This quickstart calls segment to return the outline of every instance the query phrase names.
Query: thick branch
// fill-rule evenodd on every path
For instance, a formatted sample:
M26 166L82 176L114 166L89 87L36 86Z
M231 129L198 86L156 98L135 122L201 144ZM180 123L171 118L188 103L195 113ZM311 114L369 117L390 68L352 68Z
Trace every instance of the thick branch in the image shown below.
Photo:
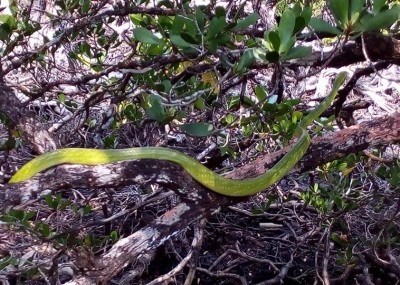
M301 160L297 166L298 170L303 171L308 170L346 155L364 150L369 147L387 145L393 143L400 142L400 116L398 112L393 115L374 119L374 120L355 125L343 130L327 134L322 137L318 137L314 138L306 154ZM270 155L262 155L250 163L230 173L227 177L238 179L242 179L260 175L275 164L288 150L290 146Z

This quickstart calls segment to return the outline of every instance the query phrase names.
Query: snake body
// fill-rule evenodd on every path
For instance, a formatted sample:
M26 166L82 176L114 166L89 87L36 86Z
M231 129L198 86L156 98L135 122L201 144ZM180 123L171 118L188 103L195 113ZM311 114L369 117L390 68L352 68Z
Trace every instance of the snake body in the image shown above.
M207 188L215 192L228 196L247 196L252 195L265 189L278 181L291 170L307 151L311 141L310 137L306 129L332 102L337 93L339 88L345 80L345 73L340 73L336 78L331 92L326 99L305 117L301 120L295 134L299 137L297 141L281 160L265 173L255 178L243 180L232 180L219 175L204 166L196 160L185 154L171 149L159 147L149 147L105 150L76 148L66 148L46 153L35 158L24 165L11 179L8 183L17 183L28 179L40 172L51 167L64 163L73 164L95 165L123 161L139 159L147 159L164 160L179 164L182 168L190 174L194 179Z

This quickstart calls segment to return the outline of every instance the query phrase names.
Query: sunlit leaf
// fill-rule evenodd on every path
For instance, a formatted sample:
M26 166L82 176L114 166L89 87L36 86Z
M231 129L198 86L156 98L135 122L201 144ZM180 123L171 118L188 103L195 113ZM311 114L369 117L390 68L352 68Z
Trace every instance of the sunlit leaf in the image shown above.
M268 95L268 93L266 89L264 89L266 88L260 85L257 85L255 88L255 94L258 100L262 102L265 101Z
M151 44L159 45L163 45L163 41L154 35L153 33L146 29L142 27L137 27L133 32L134 37L140 42Z
M162 105L161 98L160 98L157 96L151 95L149 99L149 104L150 106L147 110L146 108L146 113L149 118L159 122L164 122L164 121L166 118L166 116L164 108Z
M178 47L183 48L189 48L194 47L194 45L186 41L179 35L171 35L170 38L171 42Z
M257 13L253 13L249 15L244 19L243 20L239 20L232 30L235 31L243 30L244 29L249 27L250 26L255 24L256 23L259 16Z
M386 4L387 0L374 0L373 3L373 10L375 14L379 12L384 5Z
M207 40L209 40L215 37L218 33L222 32L222 31L226 25L226 22L225 17L221 17L217 18L218 17L214 17L210 22L210 25L209 25L206 37Z
M382 29L389 28L394 22L398 20L399 16L399 9L400 8L396 7L391 9L383 11L372 17L366 16L364 16L361 20L362 27L363 31L376 31Z
M307 56L311 53L312 49L311 47L298 46L290 49L286 54L282 56L282 60L288 60L298 58L302 58Z
M270 31L269 33L268 31L267 37L266 35L268 41L269 41L272 47L272 50L270 51L278 51L280 46L280 39L279 34L275 31Z
M200 31L200 32L204 32L205 23L206 15L202 12L200 8L196 7L196 11L195 18L196 16L197 25Z
M279 23L278 30L279 35L280 39L280 45L279 52L283 52L287 50L287 48L288 44L291 40L295 25L295 20L296 18L294 13L290 10L285 10L283 14Z
M241 57L236 67L236 70L239 71L248 67L254 62L255 58L252 49L247 49Z
M333 15L337 21L339 23L344 27L346 26L348 22L349 10L349 0L329 0L328 5Z
M317 18L311 18L309 24L316 32L322 32L329 33L335 35L339 35L343 33L338 29L337 28L332 26L328 23L321 19Z

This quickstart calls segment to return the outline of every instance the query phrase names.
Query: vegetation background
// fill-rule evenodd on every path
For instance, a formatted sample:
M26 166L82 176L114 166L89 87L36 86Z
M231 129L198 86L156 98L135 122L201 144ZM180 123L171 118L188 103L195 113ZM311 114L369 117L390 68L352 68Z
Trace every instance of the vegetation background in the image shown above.
M399 222L400 218L400 160L399 71L400 47L398 38L400 7L397 1L383 0L273 1L168 1L14 0L0 3L0 284L361 284L398 284L400 280ZM59 166L18 184L7 183L16 170L35 156L58 148L75 147L108 149L132 147L163 146L187 153L215 171L234 179L244 179L260 175L277 162L294 141L294 132L302 117L329 94L334 76L346 70L348 77L335 102L308 131L314 136L311 146L299 164L277 185L251 197L233 198L219 195L202 187L177 165L160 160L137 160L97 166L71 165Z

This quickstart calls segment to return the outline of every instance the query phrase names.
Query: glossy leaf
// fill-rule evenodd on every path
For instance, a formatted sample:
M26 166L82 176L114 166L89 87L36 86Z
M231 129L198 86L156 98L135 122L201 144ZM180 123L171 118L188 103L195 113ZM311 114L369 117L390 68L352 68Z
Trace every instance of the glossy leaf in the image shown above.
M175 17L173 21L171 32L172 35L176 35L181 33L184 29L185 24L185 20L179 15Z
M305 28L306 24L306 20L301 16L296 18L295 23L294 31L293 31L295 34L302 31Z
M239 20L235 26L232 30L235 31L243 30L243 29L247 28L252 25L254 25L257 21L259 17L258 13L252 13L242 20Z
M398 20L399 16L399 9L397 6L394 8L381 12L374 16L373 17L365 16L361 19L362 27L363 31L367 32L368 31L377 31L381 29L389 28L394 22Z
M194 46L194 45L186 41L179 35L171 35L170 38L171 42L175 45L180 48L190 48Z
M236 67L236 70L239 71L248 67L254 62L255 58L252 49L247 49L241 57Z
M279 49L279 53L281 54L286 52L290 50L289 49L293 47L295 43L297 38L295 37L297 36L292 36L283 46L282 41Z
M16 20L13 16L5 14L1 14L3 15L0 15L0 22L6 24L11 29L13 29L17 27L17 22Z
M354 14L360 14L364 7L365 0L351 0L350 3L350 15L352 19ZM356 23L354 22L352 21L352 23Z
M153 33L146 29L142 27L137 27L133 32L134 37L140 42L151 44L159 45L163 45L163 41L154 35Z
M157 97L158 96L151 95L149 99L149 104L151 106L147 109L146 110L146 114L147 114L149 118L162 123L164 122L166 118L166 114L163 106L162 105L161 98Z
M312 49L311 47L298 46L290 49L286 54L282 56L282 60L288 60L298 58L302 58L307 56L311 53Z
M300 3L298 2L296 2L294 6L293 6L291 10L292 10L292 11L296 17L300 16L301 12L302 12L302 8Z
M193 123L188 123L181 126L180 127L181 129L187 133L192 136L199 137L204 137L209 135L212 134L213 130L213 126L211 124L202 122L195 122Z
M281 43L280 44L279 52L283 52L287 50L287 48L288 44L291 40L295 25L295 20L296 18L294 14L291 10L285 10L283 14L282 15L278 28L278 32L280 39Z
M204 32L205 22L206 16L200 8L196 7L196 11L195 18L196 16L197 25L200 31L201 32L203 33Z
M321 19L317 18L311 18L309 25L317 32L322 32L329 33L335 35L339 35L343 33L338 29L337 28L332 26L328 23Z
M195 44L194 45L198 44L198 41L189 34L187 33L183 32L181 33L180 34L181 38L185 41L191 44Z
M262 102L265 101L268 96L268 93L266 89L264 89L266 88L260 85L257 85L255 88L255 94L258 100Z
M267 38L272 47L271 51L279 51L280 43L281 43L279 35L276 31L275 31L268 32L267 37Z
M312 11L310 7L304 7L303 11L302 11L301 15L304 19L307 26L312 16Z
M280 57L279 58L279 53L277 51L273 51L271 52L267 52L265 56L268 61L272 63L274 63L278 62Z
M217 18L225 18L226 16L226 12L225 8L221 6L217 6L215 10L215 14Z
M222 32L222 31L226 25L226 21L224 17L219 17L221 18L214 17L210 22L210 23L206 37L207 40L214 38L218 33Z
M379 12L384 5L385 5L387 0L374 0L373 3L373 11L375 14Z
M349 11L349 0L329 0L328 5L328 6L331 11L337 22L341 24L343 28L347 26L348 21Z

